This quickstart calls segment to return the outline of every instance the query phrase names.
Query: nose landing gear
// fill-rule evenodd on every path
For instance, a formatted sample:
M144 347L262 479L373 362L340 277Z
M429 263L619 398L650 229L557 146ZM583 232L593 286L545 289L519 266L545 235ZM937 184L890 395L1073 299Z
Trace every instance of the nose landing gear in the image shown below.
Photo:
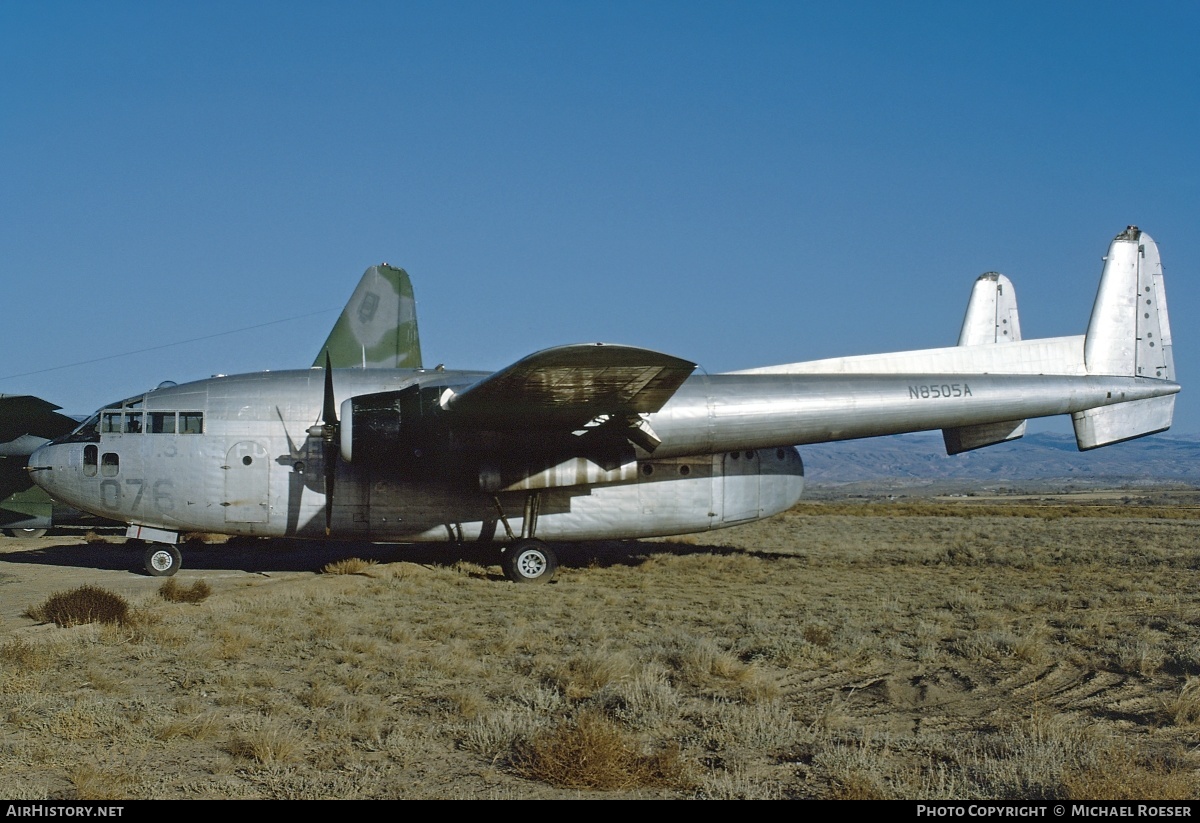
M182 556L180 550L175 545L153 544L146 549L144 556L144 566L149 575L157 577L165 577L174 575L180 568L182 563Z

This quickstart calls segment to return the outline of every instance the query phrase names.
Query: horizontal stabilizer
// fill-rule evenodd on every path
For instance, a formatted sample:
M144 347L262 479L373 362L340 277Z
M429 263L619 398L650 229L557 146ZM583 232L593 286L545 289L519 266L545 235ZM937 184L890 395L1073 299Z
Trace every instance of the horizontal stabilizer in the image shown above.
M1087 450L1167 430L1172 424L1175 395L1143 399L1094 408L1071 414L1079 450Z
M1019 420L943 429L943 436L947 454L952 455L1000 443L1018 439L1024 435L1026 430L1026 420Z

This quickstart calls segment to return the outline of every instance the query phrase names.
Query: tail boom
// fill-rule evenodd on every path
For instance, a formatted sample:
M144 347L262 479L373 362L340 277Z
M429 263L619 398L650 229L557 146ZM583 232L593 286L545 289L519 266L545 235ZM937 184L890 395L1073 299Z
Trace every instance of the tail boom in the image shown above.
M662 440L654 457L671 457L696 453L816 443L929 430L992 426L1025 419L1083 412L1097 408L1173 396L1180 388L1172 382L1129 377L918 373L902 375L716 375L690 380L650 422ZM695 414L707 405L707 416ZM694 393L705 392L703 400Z
M952 454L1021 437L1024 418L1071 413L1079 449L1085 450L1166 430L1172 423L1175 393L1173 351L1161 261L1155 241L1135 226L1129 226L1110 243L1086 335L1028 340L1021 339L1015 296L1008 278L992 272L977 279L956 347L827 359L759 368L732 373L747 376L819 376L901 381L915 386L996 385L997 393L993 401L945 404L933 415L914 414L903 429L885 425L864 433L842 433L831 427L826 440L942 428L948 454ZM854 395L840 400L849 405L848 421L868 402ZM1012 409L1008 416L992 414L1002 408ZM934 425L932 420L944 418L947 423Z

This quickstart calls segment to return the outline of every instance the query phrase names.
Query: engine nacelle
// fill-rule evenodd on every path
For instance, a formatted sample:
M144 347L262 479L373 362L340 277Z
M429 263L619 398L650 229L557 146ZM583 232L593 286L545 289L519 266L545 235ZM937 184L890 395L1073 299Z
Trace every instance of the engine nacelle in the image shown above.
M413 385L400 390L355 396L343 401L340 410L340 450L342 459L349 463L357 461L382 466L403 467L422 457L442 440L439 436L441 408L438 401L445 388Z

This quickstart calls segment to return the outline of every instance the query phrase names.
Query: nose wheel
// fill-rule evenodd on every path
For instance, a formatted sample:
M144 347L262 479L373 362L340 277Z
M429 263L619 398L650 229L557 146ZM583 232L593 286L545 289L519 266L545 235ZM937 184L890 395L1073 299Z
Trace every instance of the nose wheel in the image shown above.
M182 555L178 548L172 545L152 544L146 551L144 555L144 566L149 575L157 577L165 577L174 575L180 568L182 563Z
M501 564L505 575L510 581L518 583L546 583L552 579L558 566L557 557L547 544L535 539L522 539L503 549Z

